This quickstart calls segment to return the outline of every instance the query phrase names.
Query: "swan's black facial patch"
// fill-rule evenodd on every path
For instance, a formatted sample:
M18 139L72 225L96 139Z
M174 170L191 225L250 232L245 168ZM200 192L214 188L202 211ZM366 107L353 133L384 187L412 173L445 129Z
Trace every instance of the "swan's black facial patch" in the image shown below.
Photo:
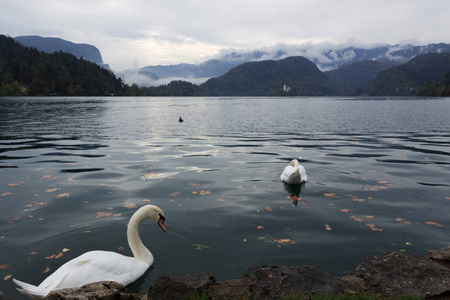
M166 231L166 229L164 224L165 218L164 216L160 214L160 217L158 221L158 224L165 233Z

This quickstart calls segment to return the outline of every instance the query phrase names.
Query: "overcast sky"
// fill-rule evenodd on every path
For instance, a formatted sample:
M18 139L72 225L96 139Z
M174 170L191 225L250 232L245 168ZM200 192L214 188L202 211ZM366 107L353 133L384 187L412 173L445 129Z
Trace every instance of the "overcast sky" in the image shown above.
M58 0L0 0L0 33L14 37L22 35L37 35L49 37L57 37L77 43L87 43L96 46L102 53L103 61L116 71L149 65L187 63L198 63L217 55L221 49L253 49L272 46L280 43L289 45L306 43L361 44L381 43L396 44L401 43L424 44L450 41L450 1L446 0L232 0L225 1L203 0Z

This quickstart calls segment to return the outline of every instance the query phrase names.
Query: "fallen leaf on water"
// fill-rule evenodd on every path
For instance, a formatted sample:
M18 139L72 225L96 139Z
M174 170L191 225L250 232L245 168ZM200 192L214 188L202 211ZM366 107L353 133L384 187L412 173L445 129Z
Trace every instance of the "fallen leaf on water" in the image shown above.
M120 212L119 214L113 214L114 217L120 217L121 216Z
M8 275L4 277L4 279L5 281L10 279L11 277L12 279L12 275Z
M58 259L63 256L63 252L59 252L55 257L55 259Z
M10 265L0 265L0 269L6 269L10 267Z
M37 255L39 253L35 252L31 252L30 255Z
M59 190L59 188L50 188L52 189L47 189L46 192L49 193L54 192Z
M169 196L174 197L182 193L179 192L177 192L169 194Z
M270 212L270 211L274 210L270 207L265 207L266 210Z
M189 185L194 186L200 186L200 184L196 183L189 183Z
M112 215L112 213L104 212L97 212L96 214L96 218L108 217Z
M91 233L91 231L89 230L85 230L87 231L83 231L82 233Z
M260 225L256 227L258 228L256 229L263 229L264 227Z
M123 250L124 252L124 247L120 246L119 248L118 246L118 250L122 252Z
M53 255L45 257L45 259L54 259L56 255L57 254L53 254Z
M67 192L63 193L59 194L58 193L57 198L60 198L64 197L69 198L69 193Z
M325 224L325 229L329 231L331 231L331 228L329 224Z
M437 222L427 221L429 222L425 222L425 224L430 225L434 225L438 227L443 227L443 225L441 224L435 223Z
M207 195L211 194L211 191L209 191L201 190L200 193L200 195L204 196L202 195Z
M133 203L128 204L124 205L124 207L131 209L132 208L137 208L137 205Z
M364 222L364 220L360 218L358 218L354 216L353 216L350 218L357 222Z
M324 196L329 198L332 197L336 197L336 194L334 193L324 193Z
M273 241L279 244L296 244L297 242L293 240L289 239L276 239Z
M414 245L410 242L406 242L406 245L410 245L408 246Z
M41 176L42 178L51 179L56 179L56 177L52 176L54 175L49 174Z
M48 266L42 273L42 274L46 273L50 271L50 269Z
M388 184L388 182L386 181L378 181L379 184Z
M62 251L63 252L65 253L69 251L69 249L67 248L63 248Z
M376 226L377 225L373 224L366 223L365 225L368 227L373 231L383 231L383 229L376 228Z
M151 200L149 199L145 199L141 201L145 202L151 202Z
M6 193L2 193L1 196L5 196L13 194L10 192L4 192Z
M272 274L268 274L267 277L269 278L273 278L275 276Z
M340 209L340 211L345 212L352 212L352 210L348 209Z
M226 202L227 200L223 198L220 198L216 200L219 202Z
M283 206L278 207L281 209L285 209L285 207Z
M370 219L375 217L372 215L366 215L365 217Z
M25 182L21 181L17 183L9 183L8 186L12 186L12 187L20 185L24 183Z
M353 197L351 200L357 202L365 202L365 200L360 198Z
M286 199L289 199L293 201L298 201L303 199L301 197L300 199L297 195L293 195L291 196L287 196Z

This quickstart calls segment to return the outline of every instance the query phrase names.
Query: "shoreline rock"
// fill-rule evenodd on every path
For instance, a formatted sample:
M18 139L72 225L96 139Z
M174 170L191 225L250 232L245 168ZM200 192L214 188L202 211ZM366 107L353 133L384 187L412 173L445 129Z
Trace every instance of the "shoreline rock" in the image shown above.
M428 255L404 254L400 252L386 252L368 257L364 259L341 277L335 277L315 266L266 266L254 267L247 270L240 279L234 279L221 282L217 282L212 274L208 273L192 274L167 274L160 276L147 293L142 294L130 292L120 284L111 281L92 283L79 288L65 289L51 292L45 299L50 300L68 299L73 300L91 300L98 299L105 300L184 299L192 293L198 293L207 292L211 299L278 299L283 296L290 295L307 296L313 294L326 294L330 295L344 293L367 293L387 297L407 295L430 299L450 299L450 247L446 247L439 250L431 250Z

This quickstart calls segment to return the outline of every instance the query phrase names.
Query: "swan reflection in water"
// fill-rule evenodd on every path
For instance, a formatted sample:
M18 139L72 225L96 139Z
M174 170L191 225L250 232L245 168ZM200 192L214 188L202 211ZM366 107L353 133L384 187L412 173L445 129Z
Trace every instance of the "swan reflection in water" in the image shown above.
M284 187L284 188L289 194L290 195L286 198L289 199L290 199L293 205L296 206L297 206L299 201L302 201L302 197L301 199L300 196L301 191L305 186L305 184L288 184L284 182L283 181Z

